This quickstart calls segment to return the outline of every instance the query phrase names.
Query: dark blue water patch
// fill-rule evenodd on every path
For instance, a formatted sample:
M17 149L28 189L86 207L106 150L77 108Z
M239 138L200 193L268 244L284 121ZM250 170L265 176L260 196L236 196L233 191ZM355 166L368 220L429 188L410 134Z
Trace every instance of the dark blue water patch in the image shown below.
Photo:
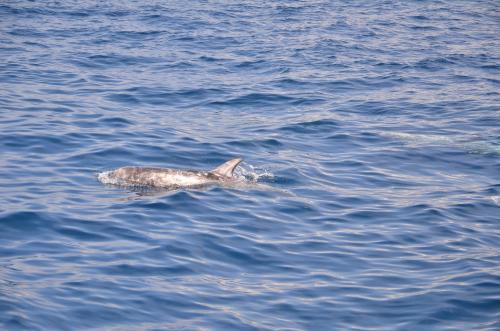
M339 128L339 124L332 120L328 120L320 120L309 122L300 123L289 126L286 126L279 129L282 131L289 131L295 134L312 134L324 131L331 131Z
M288 104L291 105L296 104L301 102L302 100L293 97L282 95L262 93L252 93L254 94L249 94L230 99L226 101L216 101L209 104L213 107L241 107L239 106L248 107L270 107L277 104L284 105Z
M494 73L498 73L498 72L500 68L500 64L485 64L487 65L482 65L481 68Z
M82 231L77 228L71 227L61 227L58 231L61 235L80 241L105 241L109 238L98 233L94 233L85 231Z
M493 184L483 190L484 194L488 196L488 195L491 196L500 195L500 184Z
M107 67L111 66L128 65L136 65L145 61L145 59L136 57L131 57L123 55L115 54L111 54L107 55L92 55L88 57L89 62L98 65L102 65Z
M166 61L165 62L154 67L155 72L161 73L163 71L170 71L171 69L186 70L190 69L195 70L202 68L202 67L203 66L196 62L187 60L185 61L181 60L177 60L173 61Z
M116 101L126 104L135 103L142 103L152 105L165 105L193 103L199 103L207 99L215 99L219 98L227 93L225 91L217 89L193 89L182 91L175 91L175 92L163 89L155 88L137 88L136 87L125 90L126 93L116 93L106 96L107 100Z
M279 141L274 139L273 139L266 139L264 140L243 141L241 140L226 142L226 145L229 145L236 146L243 149L252 149L250 150L259 149L277 149L284 145Z
M100 74L94 74L96 75L91 75L89 78L94 81L96 81L102 83L116 83L119 81L114 78L106 75Z
M167 275L175 277L176 276L192 274L191 269L181 265L173 266L147 266L143 265L135 266L127 264L120 264L107 267L102 267L98 269L101 273L113 275L124 276L128 277L155 276Z
M34 232L41 236L45 233L50 232L54 228L58 218L46 213L40 213L28 211L21 211L19 212L4 212L0 219L0 223L2 227L2 230L5 234L10 233L11 236L19 236L29 238L30 233Z
M106 55L91 55L87 57L84 57L80 55L67 59L68 63L76 65L76 66L91 69L108 69L116 67L127 66L137 66L139 67L151 63L156 63L162 60L153 57L133 56L122 54L108 54Z
M115 93L106 97L108 100L125 104L130 105L138 104L140 103L139 99L135 97L131 94L125 93Z
M115 158L122 160L126 160L130 159L133 154L132 152L128 151L125 147L121 146L122 147L110 147L103 150L99 149L96 151L87 151L79 153L76 153L65 159L64 158L65 162L77 164L83 158L87 160L91 164L96 162L100 163L106 159L111 160Z
M126 119L119 117L108 117L106 118L101 118L100 121L103 126L111 127L116 128L123 128L129 126L133 124L134 123Z
M254 61L248 61L240 62L235 65L235 68L240 69L255 69L266 68L268 67L268 63L267 63L263 60L258 60Z
M46 69L39 69L33 70L23 66L22 69L16 69L16 74L14 75L9 74L10 70L16 68L14 67L8 69L7 74L8 82L15 83L20 83L28 80L33 83L48 84L52 85L61 86L66 85L67 81L75 78L76 74L69 72L62 71L55 69L48 70Z
M129 16L131 13L129 11L125 10L112 10L104 13L104 15L115 18L115 17L119 18Z
M2 144L6 150L10 149L18 151L24 150L28 153L60 153L61 151L73 148L77 142L70 142L62 136L47 136L42 138L38 136L22 135L3 135L2 140Z
M30 38L42 38L46 37L46 33L39 31L35 29L25 28L16 28L18 29L13 29L8 32L10 35L14 36L18 36Z

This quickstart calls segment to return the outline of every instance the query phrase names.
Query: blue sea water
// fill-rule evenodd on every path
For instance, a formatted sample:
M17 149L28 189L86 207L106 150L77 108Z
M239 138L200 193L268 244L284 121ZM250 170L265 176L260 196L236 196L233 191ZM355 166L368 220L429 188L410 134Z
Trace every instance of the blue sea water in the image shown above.
M500 29L498 0L471 1L190 1L2 1L0 14L0 330L500 330ZM97 173L126 165L145 165L208 170L227 160L240 156L246 158L237 175L256 181L255 185L147 192L101 184Z

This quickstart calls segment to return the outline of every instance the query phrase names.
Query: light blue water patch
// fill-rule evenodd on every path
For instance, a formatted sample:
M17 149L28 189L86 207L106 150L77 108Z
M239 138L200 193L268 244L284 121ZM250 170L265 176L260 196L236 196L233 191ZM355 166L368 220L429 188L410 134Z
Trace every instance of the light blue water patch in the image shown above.
M498 2L493 0L461 1L374 1L369 1L139 2L59 2L3 1L0 8L0 330L496 330L500 329L500 142ZM236 172L241 184L168 190L103 185L95 175L124 166L148 166L202 170L211 169L235 156L246 159Z

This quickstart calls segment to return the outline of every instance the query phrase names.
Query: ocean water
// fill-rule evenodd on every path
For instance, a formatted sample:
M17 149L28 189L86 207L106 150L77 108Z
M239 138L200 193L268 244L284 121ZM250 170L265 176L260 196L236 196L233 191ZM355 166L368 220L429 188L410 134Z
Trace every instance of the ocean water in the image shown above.
M500 22L498 1L207 1L1 1L0 12L0 330L500 330ZM126 165L210 169L235 156L246 159L236 172L250 184L161 191L102 185L96 174Z

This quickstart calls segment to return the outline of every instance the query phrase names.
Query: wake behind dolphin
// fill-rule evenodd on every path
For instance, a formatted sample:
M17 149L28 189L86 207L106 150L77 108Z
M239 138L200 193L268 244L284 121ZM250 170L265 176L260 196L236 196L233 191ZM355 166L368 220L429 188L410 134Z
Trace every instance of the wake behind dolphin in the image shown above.
M167 189L173 189L195 187L199 187L219 183L223 184L237 181L233 174L236 167L242 162L242 158L236 158L226 162L210 171L184 170L178 169L147 167L133 167L129 166L116 169L117 170L103 172L98 174L98 178L102 183L123 186L140 186Z

